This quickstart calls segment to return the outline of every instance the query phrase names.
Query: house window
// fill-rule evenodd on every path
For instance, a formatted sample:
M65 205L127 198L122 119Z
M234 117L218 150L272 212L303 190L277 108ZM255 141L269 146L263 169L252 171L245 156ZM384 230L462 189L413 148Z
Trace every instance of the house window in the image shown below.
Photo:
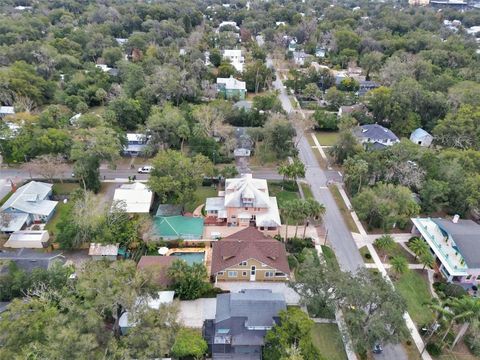
M237 271L228 271L228 277L237 277Z
M286 276L285 275L285 274L281 272L277 272L276 271L275 276L280 277Z
M471 280L472 276L473 275L467 275L466 280L468 280L466 281Z
M480 275L477 275L476 279L477 281L480 280Z
M245 207L245 210L248 210L248 207Z
M247 276L247 272L245 271L243 271L242 274L242 276Z
M246 266L247 264L247 262L246 261L242 261L239 265L240 266Z
M231 218L234 219L236 218L236 215L232 215Z
M218 272L219 277L220 276L223 276L225 274L223 273L225 272L222 271Z
M265 277L273 277L275 275L274 272L270 271L266 271L268 272L265 272Z

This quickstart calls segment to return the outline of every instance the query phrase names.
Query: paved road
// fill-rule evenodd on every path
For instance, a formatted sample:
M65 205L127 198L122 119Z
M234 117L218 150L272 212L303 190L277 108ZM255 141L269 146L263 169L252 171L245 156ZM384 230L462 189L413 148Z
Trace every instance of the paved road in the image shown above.
M354 272L359 268L364 266L364 263L349 229L345 223L336 203L330 191L326 186L327 178L326 172L320 168L312 149L305 136L301 136L302 129L297 129L297 135L299 139L297 147L299 151L299 157L306 166L306 174L305 178L311 186L312 192L316 200L324 204L326 208L326 213L324 216L324 221L328 234L328 239L337 257L340 266L343 270ZM409 360L402 346L398 344L385 346L382 354L375 355L375 359L382 360ZM274 84L275 89L279 90L279 98L285 111L290 114L294 110L278 73L277 78ZM267 58L267 63L272 61Z
M299 153L299 157L306 166L306 174L305 178L311 186L313 194L316 200L324 204L326 208L326 213L324 217L326 228L328 232L328 239L332 245L342 269L348 271L355 271L360 267L365 266L363 261L352 236L342 217L333 197L326 185L328 179L324 171L319 166L315 156L309 143L305 136L301 136L297 146ZM278 74L277 79L274 83L274 87L279 91L279 98L285 111L289 113L293 111L293 108Z
M135 175L138 180L144 180L148 178L148 175L142 174L138 174L135 169L118 169L114 170L108 169L100 169L100 175L101 179L112 180L116 178L128 178L128 176L133 176ZM35 178L42 177L37 174L31 174L27 171L19 168L8 168L4 167L0 169L0 179L28 179L32 177ZM61 178L72 178L72 171L70 170L58 176Z

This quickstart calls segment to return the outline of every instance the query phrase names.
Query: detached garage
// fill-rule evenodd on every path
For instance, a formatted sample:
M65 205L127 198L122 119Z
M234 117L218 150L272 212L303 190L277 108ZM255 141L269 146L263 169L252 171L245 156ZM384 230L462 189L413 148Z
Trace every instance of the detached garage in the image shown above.
M47 230L35 231L31 230L29 231L16 231L12 233L8 240L4 245L4 247L17 248L45 248L48 244L49 238L49 234Z

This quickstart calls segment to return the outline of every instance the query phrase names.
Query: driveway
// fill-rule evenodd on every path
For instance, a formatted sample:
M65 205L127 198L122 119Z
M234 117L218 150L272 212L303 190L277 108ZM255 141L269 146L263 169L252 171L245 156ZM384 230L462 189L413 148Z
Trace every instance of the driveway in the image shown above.
M203 324L206 319L214 319L216 312L216 298L202 298L197 300L189 301L180 301L179 321L186 327L197 328L202 328Z
M228 290L231 292L238 292L244 289L269 289L273 292L280 293L284 294L287 305L298 305L300 300L299 296L293 289L289 288L287 284L282 282L221 282L217 282L215 286L224 290Z

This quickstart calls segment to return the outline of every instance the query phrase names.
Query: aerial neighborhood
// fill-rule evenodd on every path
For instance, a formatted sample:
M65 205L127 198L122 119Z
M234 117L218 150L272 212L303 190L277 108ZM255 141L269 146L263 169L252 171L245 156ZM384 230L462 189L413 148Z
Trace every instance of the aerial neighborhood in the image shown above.
M480 359L480 1L331 1L147 1L119 0L91 1L4 0L0 8L0 359L329 360Z

